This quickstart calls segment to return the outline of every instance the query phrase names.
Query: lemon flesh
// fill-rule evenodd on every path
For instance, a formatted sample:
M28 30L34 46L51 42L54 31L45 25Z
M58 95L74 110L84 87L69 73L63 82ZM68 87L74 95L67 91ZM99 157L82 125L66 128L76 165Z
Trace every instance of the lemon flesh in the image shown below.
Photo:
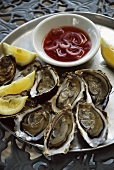
M25 105L26 101L28 97L29 96L22 96L24 97L20 96L9 96L1 98L0 99L0 114L3 115L12 115L17 113L22 110Z
M3 52L6 56L7 55L12 54L15 58L17 64L21 66L24 66L30 63L35 60L38 55L36 53L32 52L29 51L24 49L13 46L6 43L4 43L2 44Z
M114 47L110 44L103 38L101 38L101 52L102 56L106 62L110 67L114 68Z
M26 90L30 90L34 83L35 77L35 71L33 71L33 72L27 75L27 76L17 80L8 85L1 86L0 89L0 96L3 96L11 94L17 94L21 93L21 92Z

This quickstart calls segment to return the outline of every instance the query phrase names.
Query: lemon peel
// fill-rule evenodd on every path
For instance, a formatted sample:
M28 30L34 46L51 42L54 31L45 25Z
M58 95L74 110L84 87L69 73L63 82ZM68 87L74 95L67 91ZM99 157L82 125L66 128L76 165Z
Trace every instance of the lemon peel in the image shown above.
M6 55L12 54L15 58L17 64L21 66L24 66L30 63L35 60L38 55L39 54L37 54L33 52L31 52L22 48L16 47L12 45L10 45L4 42L2 45L3 53Z
M101 50L101 54L104 59L109 66L113 68L114 68L114 46L113 46L109 43L103 38L101 38L101 45L100 43Z
M3 96L11 94L17 94L21 93L21 92L26 90L30 90L34 83L35 77L35 71L33 71L33 72L22 78L15 81L8 85L1 86L0 89L0 96Z
M22 110L25 105L26 101L28 97L29 96L19 96L15 95L17 96L11 96L1 97L0 100L0 114L3 115L12 115L17 113Z

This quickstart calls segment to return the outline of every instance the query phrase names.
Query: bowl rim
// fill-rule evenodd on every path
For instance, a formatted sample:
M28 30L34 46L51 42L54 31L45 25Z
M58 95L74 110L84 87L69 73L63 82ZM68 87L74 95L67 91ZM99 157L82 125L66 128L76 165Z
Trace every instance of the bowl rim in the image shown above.
M34 49L37 54L38 52L38 57L45 62L52 65L62 67L70 67L77 66L81 65L85 63L94 57L97 52L98 52L100 45L100 39L101 37L100 32L96 26L94 22L84 16L78 14L66 13L58 13L60 14L55 14L46 18L39 23L38 24L34 29L33 32L33 39L32 44ZM92 51L92 47L85 56L78 60L65 62L63 61L58 61L52 58L46 54L44 50L42 51L38 51L37 47L36 46L35 40L35 36L37 32L38 28L39 28L45 23L49 21L50 23L51 19L62 17L66 17L68 16L73 17L77 17L85 20L90 23L93 27L97 35L97 40L96 49L95 47ZM90 39L92 38L89 35Z

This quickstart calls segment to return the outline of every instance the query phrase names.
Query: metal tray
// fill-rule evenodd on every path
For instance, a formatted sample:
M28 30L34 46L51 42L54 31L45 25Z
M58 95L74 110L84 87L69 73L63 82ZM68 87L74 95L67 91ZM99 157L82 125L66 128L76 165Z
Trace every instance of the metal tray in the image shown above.
M21 26L8 35L1 43L2 45L2 42L6 42L13 45L27 49L31 51L33 51L32 42L32 36L33 30L37 24L41 22L43 20L51 15L53 14L51 14L33 20ZM110 145L114 143L114 103L113 105L114 97L114 92L113 94L114 89L114 87L110 95L109 102L105 110L108 114L108 137L105 143L101 145L96 148L90 148L82 139L76 138L74 142L74 146L72 150L71 151L79 152L84 151L88 151L102 148ZM97 26L100 31L101 35L114 45L113 36L114 38L114 20L108 17L102 16L98 14L84 13L79 12L78 14L82 15L88 18L94 22ZM59 71L62 72L69 71L73 71L79 69L85 68L89 68L98 70L98 69L103 71L108 76L112 86L114 86L114 70L111 70L106 64L102 57L99 49L98 53L95 56L92 60L83 65L79 67L67 68L55 68ZM1 119L0 122L3 127L14 135L15 135L14 131L13 130L14 123L12 119L13 118L8 118L6 119ZM40 143L28 142L26 140L26 142L38 147L38 148L43 149L43 144L39 142ZM0 47L0 56L2 53L1 44ZM74 13L78 13L76 12L71 12ZM79 141L82 140L81 142Z

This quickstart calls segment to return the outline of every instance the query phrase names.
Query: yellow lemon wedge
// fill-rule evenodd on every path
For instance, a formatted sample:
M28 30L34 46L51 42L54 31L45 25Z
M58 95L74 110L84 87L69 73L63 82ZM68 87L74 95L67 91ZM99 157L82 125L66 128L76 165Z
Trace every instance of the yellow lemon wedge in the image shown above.
M26 101L28 97L29 96L19 96L15 95L17 96L11 96L1 97L0 100L0 114L3 115L12 115L17 113L22 110L25 105Z
M37 54L33 52L31 52L22 48L20 48L10 45L6 43L4 43L2 44L3 52L6 56L7 55L12 54L15 58L17 64L21 66L24 66L30 63L35 60L38 55L39 54Z
M35 77L35 71L33 71L33 72L27 75L27 76L17 80L8 85L1 86L0 89L0 96L3 96L11 94L17 94L21 93L21 92L26 90L30 90L34 83Z
M114 68L114 47L110 44L103 38L101 38L101 52L102 56L106 62L110 67Z

